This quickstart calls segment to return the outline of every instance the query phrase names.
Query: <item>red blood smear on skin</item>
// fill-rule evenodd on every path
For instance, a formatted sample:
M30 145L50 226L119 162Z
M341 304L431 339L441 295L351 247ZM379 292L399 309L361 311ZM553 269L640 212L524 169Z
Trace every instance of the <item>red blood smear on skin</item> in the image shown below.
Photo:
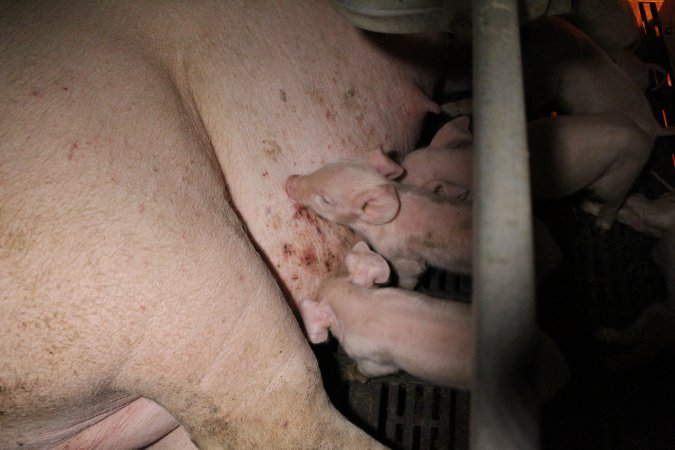
M292 219L298 220L302 219L312 226L319 235L323 236L323 232L320 226L319 218L312 212L302 205L294 204L295 212Z
M309 267L309 266L313 266L316 263L317 259L315 252L311 249L306 249L303 253L300 259L300 261L301 265Z

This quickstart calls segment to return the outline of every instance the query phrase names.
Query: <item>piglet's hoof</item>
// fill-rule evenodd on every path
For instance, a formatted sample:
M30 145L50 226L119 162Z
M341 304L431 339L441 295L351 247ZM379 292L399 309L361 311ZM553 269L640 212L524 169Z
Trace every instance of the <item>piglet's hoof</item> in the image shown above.
M603 214L601 203L590 201L584 201L578 206L585 212L596 217L592 228L595 233L600 236L606 235L609 230L611 229L616 215L611 215Z
M361 383L366 383L369 379L369 377L362 373L359 369L357 363L352 363L346 366L344 373L344 378L350 381Z

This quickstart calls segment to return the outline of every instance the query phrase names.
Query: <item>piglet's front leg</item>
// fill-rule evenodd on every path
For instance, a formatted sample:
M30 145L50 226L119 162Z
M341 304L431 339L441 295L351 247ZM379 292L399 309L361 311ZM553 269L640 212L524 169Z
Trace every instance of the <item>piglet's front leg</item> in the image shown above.
M299 302L298 307L304 324L308 339L311 343L315 344L322 343L328 340L328 333L331 326L336 320L334 313L331 307L324 303L319 303L308 299L304 299Z

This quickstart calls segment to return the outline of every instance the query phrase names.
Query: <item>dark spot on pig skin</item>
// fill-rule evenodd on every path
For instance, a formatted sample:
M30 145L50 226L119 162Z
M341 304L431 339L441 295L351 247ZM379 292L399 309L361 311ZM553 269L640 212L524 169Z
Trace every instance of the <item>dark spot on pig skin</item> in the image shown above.
M364 113L361 106L363 102L359 94L356 89L353 87L346 91L343 95L343 105L352 115L356 119L359 124L363 121L364 117Z
M264 171L262 174L263 178L264 177L268 175L268 171Z
M67 158L69 161L72 160L73 157L76 151L79 147L79 145L77 141L71 145L71 146L69 150Z
M293 279L294 281L299 279L299 276L297 274L293 274L291 277L292 281Z
M282 154L282 150L280 145L276 141L272 140L262 140L263 147L263 151L274 161L278 161L278 157Z
M39 98L43 98L44 96L44 95L41 91L37 90L33 90L31 93L32 96Z
M288 426L288 422L287 420L282 423L282 428L286 429Z
M62 90L67 91L69 90L69 88L64 86L64 87L61 88Z
M301 265L305 266L306 267L312 266L316 263L317 259L316 255L313 249L306 249L301 256L300 261Z
M323 105L325 104L325 100L323 96L320 91L313 87L312 87L305 89L305 91L314 103L318 104L319 105Z
M288 257L294 254L295 254L295 250L292 244L289 244L287 243L283 245L282 252L285 257Z
M325 117L327 121L334 122L335 120L335 114L331 109L327 109L325 113Z
M283 102L286 102L287 100L287 95L285 91L286 90L281 89L279 90L280 98Z

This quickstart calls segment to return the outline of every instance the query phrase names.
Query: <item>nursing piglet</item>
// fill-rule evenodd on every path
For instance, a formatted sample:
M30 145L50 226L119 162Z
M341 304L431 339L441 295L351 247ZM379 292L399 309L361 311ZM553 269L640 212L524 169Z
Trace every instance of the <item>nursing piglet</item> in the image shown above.
M667 298L665 302L654 303L645 310L634 323L624 330L602 329L598 332L598 336L607 342L629 346L628 351L610 359L608 363L610 367L621 369L646 364L660 354L664 349L675 346L675 193L668 193L651 202L641 194L635 194L629 197L618 215L617 220L640 232L660 239L652 251L652 257L655 263L663 272L666 282ZM592 214L598 214L599 205L588 202L581 206L586 211Z
M370 153L366 161L347 161L330 163L308 175L289 177L286 184L286 193L295 201L311 209L325 219L347 226L363 235L376 251L392 263L399 277L399 285L405 288L413 288L419 276L429 265L457 273L469 274L471 267L472 233L471 226L471 204L467 201L445 198L423 189L398 183L392 180L402 175L403 168L378 150Z
M371 251L363 241L355 245L346 258L347 273L338 274L325 279L320 288L318 302L306 299L299 302L299 308L310 343L320 343L327 340L329 331L339 340L346 353L356 362L357 375L368 377L382 376L402 370L422 379L438 384L462 388L470 388L474 350L471 305L455 301L438 299L417 292L395 288L373 288L374 284L385 282L389 276L389 267L381 256ZM569 371L566 361L553 341L538 329L535 335L535 358L533 366L535 373L535 394L538 399L551 398L568 379Z
M450 121L440 128L432 140L429 146L413 151L404 158L401 165L406 171L400 180L401 183L431 190L445 197L452 197L466 199L470 194L472 184L473 156L472 147L473 137L469 129L469 118L464 115Z
M349 272L331 276L324 280L320 288L318 302L306 299L299 302L299 308L310 342L318 344L327 340L329 330L340 342L345 351L356 363L359 372L368 377L382 376L402 370L420 378L439 384L463 388L469 388L473 361L473 338L471 328L471 308L469 304L432 298L417 292L395 288L371 288L375 282L385 282L389 276L389 266L381 256L371 251L364 242L358 242L347 256L346 262Z

